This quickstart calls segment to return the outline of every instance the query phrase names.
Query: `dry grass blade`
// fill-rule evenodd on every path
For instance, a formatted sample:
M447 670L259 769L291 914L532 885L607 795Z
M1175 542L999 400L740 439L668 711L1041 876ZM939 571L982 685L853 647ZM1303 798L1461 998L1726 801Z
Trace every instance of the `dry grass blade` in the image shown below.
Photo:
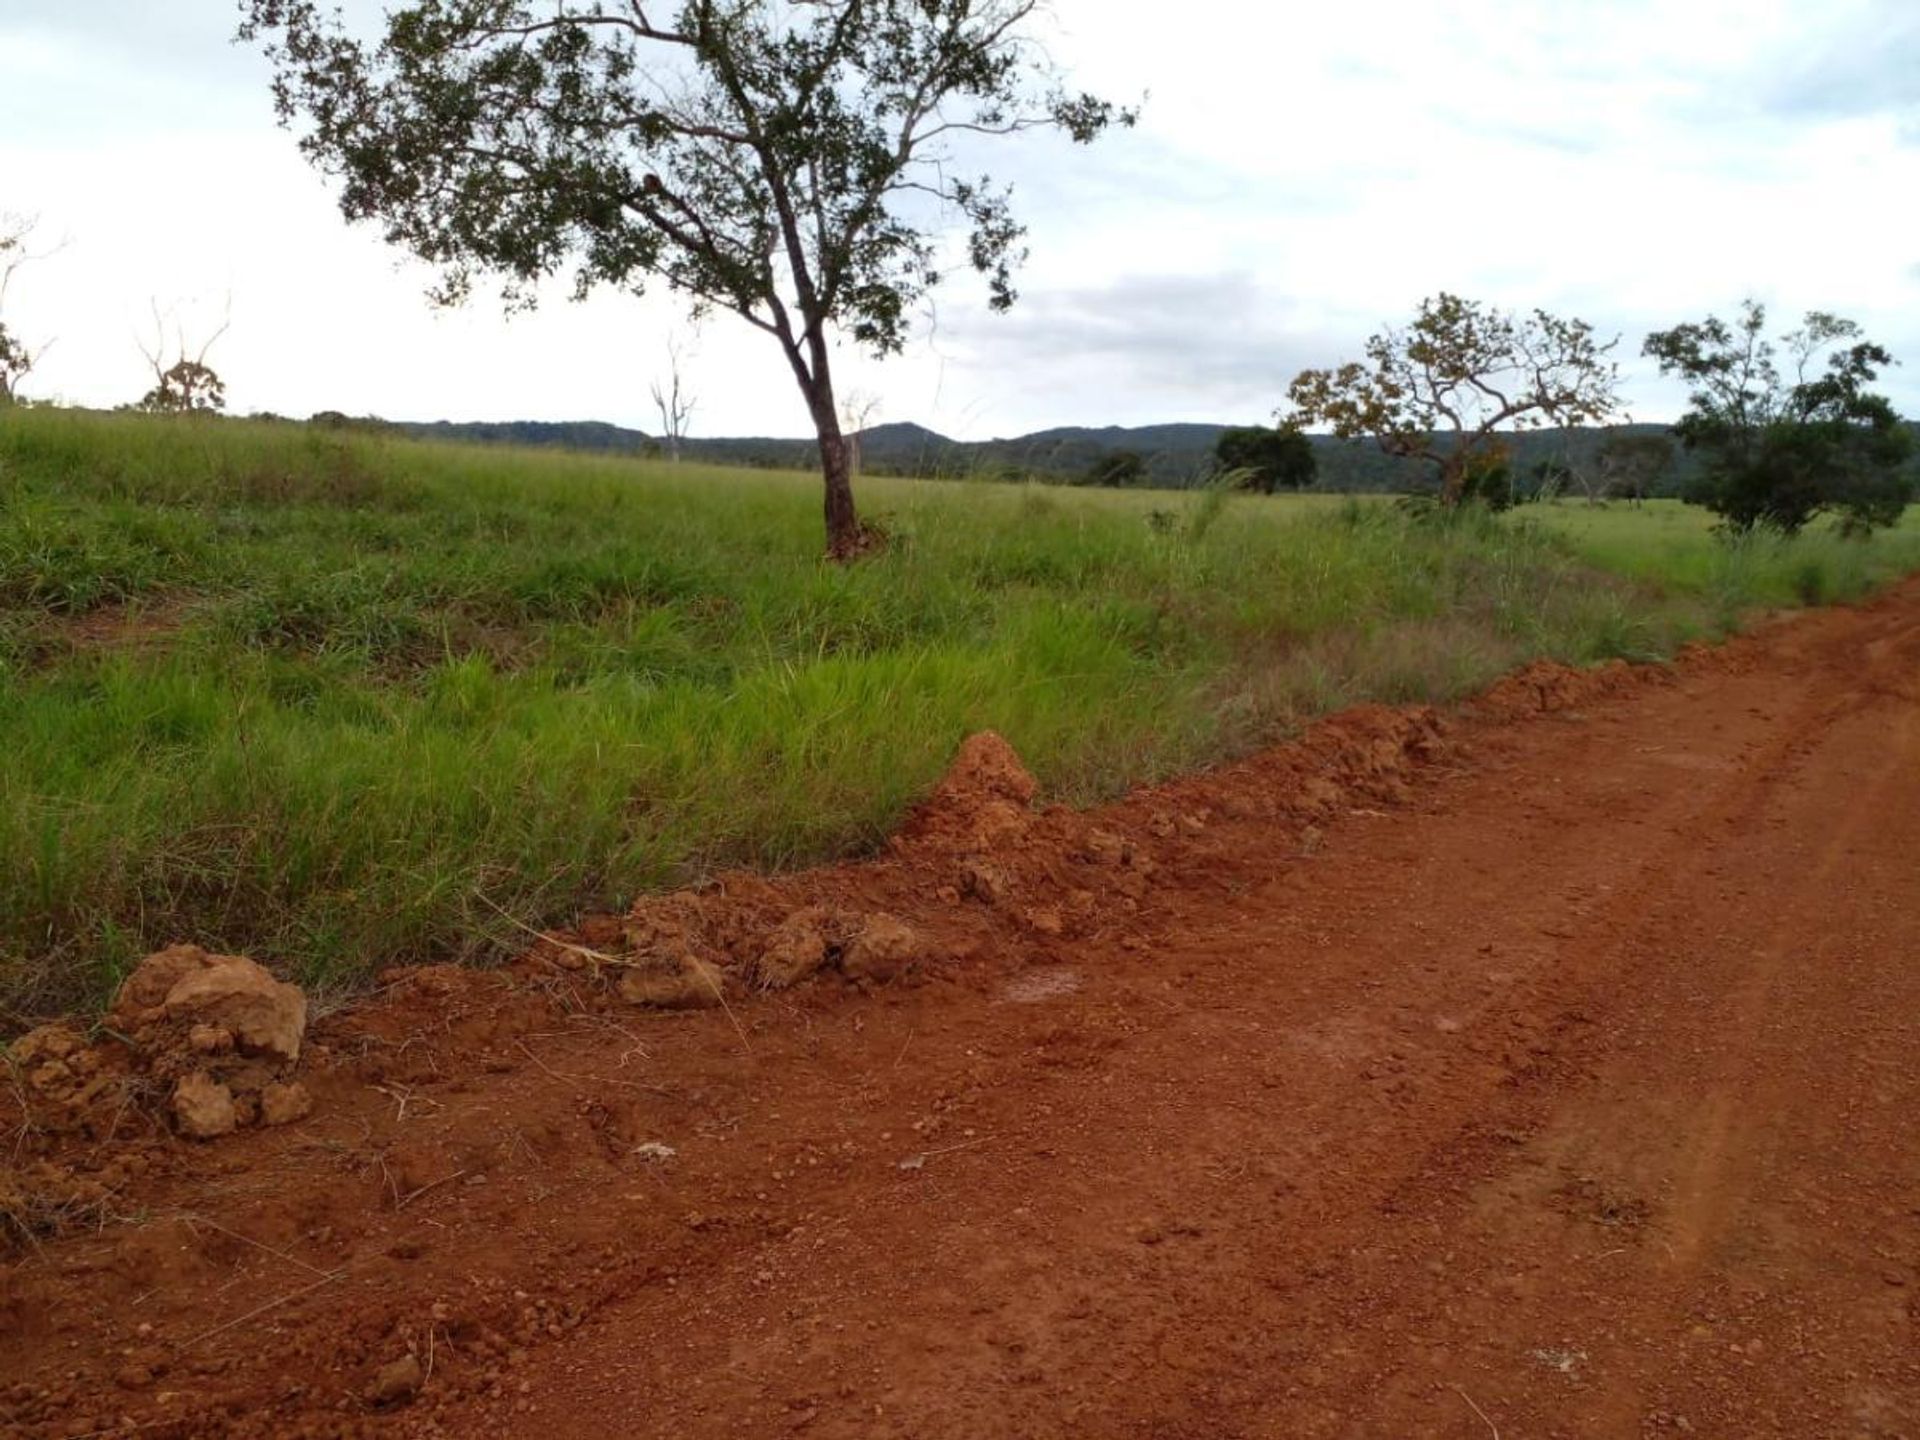
M539 941L600 964L615 968L630 968L634 964L631 960L611 955L580 945L560 940L527 924L509 913L481 891L474 889L473 895L511 925Z

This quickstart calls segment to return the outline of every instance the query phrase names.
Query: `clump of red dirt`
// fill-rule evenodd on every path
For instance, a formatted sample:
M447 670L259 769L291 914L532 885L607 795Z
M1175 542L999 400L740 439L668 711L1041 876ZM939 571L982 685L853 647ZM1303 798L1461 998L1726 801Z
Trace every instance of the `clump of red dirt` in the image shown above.
M5 1057L16 1082L0 1113L17 1138L10 1161L0 1162L0 1244L30 1240L106 1214L114 1197L150 1167L146 1148L169 1130L191 1140L211 1140L254 1125L286 1125L309 1114L313 1103L304 1085L293 1078L306 1028L307 1000L298 987L278 980L254 961L180 944L150 956L126 979L95 1041L64 1024L42 1025L11 1044Z
M1473 703L1482 714L1503 718L1516 718L1530 714L1564 711L1617 692L1634 684L1645 671L1639 671L1617 659L1592 669L1575 669L1555 662L1537 661L1497 681Z
M298 987L279 980L251 958L211 954L193 945L178 945L149 956L124 982L110 1014L110 1027L130 1043L140 1070L155 1084L170 1086L167 1105L181 1135L208 1140L256 1123L283 1124L302 1118L312 1109L306 1090L289 1076L299 1059L307 1021L306 997Z

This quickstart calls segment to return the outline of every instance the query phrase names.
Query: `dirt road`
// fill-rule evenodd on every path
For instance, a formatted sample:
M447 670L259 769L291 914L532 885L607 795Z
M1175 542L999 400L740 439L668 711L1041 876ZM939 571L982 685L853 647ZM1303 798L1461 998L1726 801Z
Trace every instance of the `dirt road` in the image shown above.
M1097 819L1140 860L1089 841L1019 872L1001 905L946 892L925 902L973 918L945 965L859 993L836 980L674 1019L557 1002L521 984L424 975L328 1031L311 1123L198 1148L158 1139L103 1230L38 1242L0 1272L0 1398L18 1433L526 1436L1179 1437L1920 1436L1920 587L1866 606L1784 621L1667 675L1521 681L1445 729L1353 722L1402 758L1300 810L1270 799L1337 751L1324 746L1157 790ZM1096 891L1079 878L1103 860L1136 878Z

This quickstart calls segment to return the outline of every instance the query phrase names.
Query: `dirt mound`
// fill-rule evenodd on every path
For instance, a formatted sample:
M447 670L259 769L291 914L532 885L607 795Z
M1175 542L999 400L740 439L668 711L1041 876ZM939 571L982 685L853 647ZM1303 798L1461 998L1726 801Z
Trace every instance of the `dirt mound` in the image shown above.
M975 734L964 741L948 771L928 799L905 821L896 842L905 845L941 844L961 849L985 849L1017 840L1029 827L1033 818L1031 807L1040 787L1010 744L999 734L989 731Z
M1134 925L1160 885L1188 883L1234 840L1230 829L1214 836L1220 817L1313 826L1350 808L1400 802L1413 775L1441 754L1447 727L1435 711L1369 706L1316 725L1303 739L1234 767L1142 791L1095 815L1035 805L1038 784L1003 737L987 732L968 738L933 795L911 815L881 857L867 863L774 878L729 873L696 890L642 898L626 916L591 920L543 941L514 967L523 976L565 977L575 1003L596 1006L615 1002L663 1010L707 1008L756 992L785 991L826 975L861 987L952 977L976 956L993 952L1013 966L1047 961L1057 944Z
M1495 683L1473 703L1480 713L1503 718L1517 718L1528 714L1564 711L1618 692L1649 672L1635 670L1623 661L1614 660L1595 668L1576 668L1554 662L1535 662Z
M276 1124L302 1118L311 1106L302 1087L286 1079L299 1060L307 1021L307 999L298 987L276 979L263 967L248 958L210 954L196 946L178 945L149 956L124 982L110 1015L112 1028L127 1039L139 1070L155 1082L172 1085L168 1105L182 1135L208 1140L258 1122Z

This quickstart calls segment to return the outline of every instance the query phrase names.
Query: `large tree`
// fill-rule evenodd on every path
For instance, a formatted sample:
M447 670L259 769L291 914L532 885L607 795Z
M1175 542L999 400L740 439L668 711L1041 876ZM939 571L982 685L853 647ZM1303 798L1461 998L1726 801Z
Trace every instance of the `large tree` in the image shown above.
M1519 316L1444 292L1422 301L1410 326L1387 329L1366 341L1366 361L1302 372L1289 387L1292 425L1324 426L1341 439L1373 438L1387 454L1430 464L1442 502L1451 507L1469 496L1475 478L1496 471L1504 461L1503 432L1603 422L1617 410L1618 368L1607 358L1616 342L1599 343L1588 323L1537 311Z
M1222 474L1237 474L1244 487L1270 495L1280 488L1296 490L1312 484L1317 476L1317 458L1310 439L1297 428L1285 425L1276 427L1251 426L1226 428L1217 438L1214 450L1215 465Z
M1683 445L1701 458L1700 473L1687 498L1718 513L1736 533L1762 527L1794 534L1822 512L1837 512L1848 529L1862 532L1897 522L1913 496L1912 434L1888 400L1868 388L1894 359L1884 348L1866 339L1857 323L1823 312L1812 312L1777 344L1766 336L1766 308L1750 299L1732 324L1715 317L1651 334L1643 350L1658 361L1662 374L1680 377L1690 385L1689 408L1673 429Z
M443 268L439 299L458 301L481 271L502 275L510 300L529 301L536 283L571 267L577 295L603 284L637 291L653 275L696 302L735 313L776 340L803 395L820 443L829 552L844 557L863 548L831 374L833 331L882 355L902 349L913 309L949 266L941 233L955 221L967 238L959 256L985 276L993 308L1014 303L1013 272L1025 253L1007 189L960 168L954 141L1052 127L1086 143L1132 113L1059 86L1027 31L1041 0L405 0L391 8L378 41L356 39L315 0L241 0L243 36L263 42L274 63L281 119L305 124L304 153L343 182L341 205L348 218L378 220L390 239Z

